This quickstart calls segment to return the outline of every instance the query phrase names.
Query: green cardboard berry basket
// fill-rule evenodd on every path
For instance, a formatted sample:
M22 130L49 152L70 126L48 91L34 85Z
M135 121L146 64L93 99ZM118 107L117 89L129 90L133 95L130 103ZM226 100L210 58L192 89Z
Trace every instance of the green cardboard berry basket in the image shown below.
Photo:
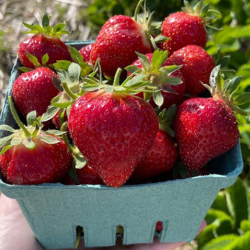
M195 237L201 223L220 189L228 187L235 182L243 167L240 145L239 143L234 148L218 158L210 162L210 168L214 174L183 179L142 185L125 185L116 189L98 185L85 185L67 186L59 183L53 184L31 185L23 186L6 184L0 178L0 190L7 196L17 200L23 213L35 235L43 247L47 249L62 248L72 248L76 240L76 227L81 226L84 231L84 241L86 247L103 246L111 246L116 244L116 227L120 224L123 228L123 244L149 243L154 240L156 221L163 221L163 230L158 235L160 242L167 242L190 241ZM15 125L9 107L7 98L0 118L1 124ZM19 74L18 69L20 65L17 59L11 74L7 96L11 94L13 83ZM70 41L69 44L78 49L94 41ZM4 131L0 137L4 136Z

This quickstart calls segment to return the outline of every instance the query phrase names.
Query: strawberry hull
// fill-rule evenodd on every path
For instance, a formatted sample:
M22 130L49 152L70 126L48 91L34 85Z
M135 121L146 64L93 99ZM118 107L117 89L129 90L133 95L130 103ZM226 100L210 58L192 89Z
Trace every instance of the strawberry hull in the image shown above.
M89 247L100 246L111 246L116 244L116 225L123 225L123 244L149 243L153 241L154 236L158 236L161 242L167 242L190 241L195 237L201 223L220 189L227 187L233 184L242 170L243 165L239 142L234 148L218 158L210 162L210 168L215 174L171 181L140 185L125 185L116 189L100 185L90 185L68 186L59 183L24 186L6 184L0 179L0 189L5 195L18 201L23 213L37 238L43 247L47 249L62 248L73 248L76 238L76 226L83 226L85 246ZM13 126L15 123L12 117L7 98L1 116L1 124L7 124ZM21 65L17 62L14 66L11 76L7 95L11 94L13 83L18 76L17 68ZM155 234L155 226L157 221L163 221L163 231L159 234ZM78 49L90 42L71 42L70 44Z

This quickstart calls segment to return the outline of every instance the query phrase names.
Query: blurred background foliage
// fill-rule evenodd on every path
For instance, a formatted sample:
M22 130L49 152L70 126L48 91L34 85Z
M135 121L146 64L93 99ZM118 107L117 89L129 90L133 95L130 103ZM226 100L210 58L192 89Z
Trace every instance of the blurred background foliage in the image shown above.
M34 23L40 22L45 11L52 16L51 23L60 22L67 22L67 30L71 30L71 34L63 37L64 40L91 40L95 38L102 26L108 18L114 15L121 14L133 16L134 11L137 1L131 0L51 0L28 0L24 1L16 0L0 0L0 80L1 100L3 100L8 80L19 43L25 37L22 33L25 29L21 22ZM208 225L206 229L196 239L198 245L194 248L206 250L230 250L234 249L241 250L250 250L250 207L249 203L250 191L250 117L244 118L237 116L239 123L239 127L241 134L241 144L244 163L244 169L240 177L233 186L221 191L212 205L206 217ZM242 81L241 86L238 90L239 93L250 91L250 0L204 0L202 4L209 4L211 9L215 9L221 13L221 17L213 22L214 26L223 28L220 30L214 30L208 29L208 40L206 48L207 52L214 56L220 47L220 57L226 56L230 56L230 61L226 68L234 71L225 73L226 77L242 76ZM150 11L155 11L155 21L162 21L169 14L180 10L183 5L183 0L147 0L147 5ZM193 5L198 1L190 1ZM249 105L242 108L249 109Z

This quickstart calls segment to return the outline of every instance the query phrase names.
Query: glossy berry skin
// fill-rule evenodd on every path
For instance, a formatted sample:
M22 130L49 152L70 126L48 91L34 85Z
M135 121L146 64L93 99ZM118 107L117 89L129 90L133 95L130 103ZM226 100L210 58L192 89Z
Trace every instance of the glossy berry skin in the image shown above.
M92 48L93 44L89 44L85 46L80 49L79 52L83 57L84 62L88 62L89 64L90 60L90 55Z
M171 39L167 41L162 43L160 46L162 50L168 50L170 56L176 51L186 46L191 44L200 46L205 48L207 40L206 29L205 31L204 23L201 17L183 12L178 12L171 14L165 19L162 24L161 30L163 35Z
M125 94L110 93L100 90L96 92L87 93L78 99L73 105L70 112L68 120L68 125L69 131L74 142L80 151L88 159L88 164L96 170L98 174L107 185L113 187L119 187L125 183L131 175L140 159L151 147L158 131L158 119L152 107L143 99Z
M209 84L210 75L215 65L213 58L202 48L198 46L194 45L189 45L175 52L169 59L173 62L178 65L182 65L181 69L180 69L186 81L186 92L191 95L197 95L205 91L207 89L200 83Z
M178 144L179 154L182 161L189 170L199 169L212 159L219 156L232 148L237 144L239 137L239 132L236 119L233 113L226 104L222 100L213 98L192 98L184 102L179 106L173 123L173 127L176 134L176 139Z
M20 75L14 83L12 91L13 99L15 103L16 108L25 118L30 111L36 110L37 116L41 116L42 114L46 112L47 108L50 104L52 98L58 94L58 91L54 85L52 79L53 76L58 77L53 71L45 67L41 67L36 69L29 72L26 72Z
M78 175L79 184L83 184L98 185L104 185L103 181L102 180L97 173L95 169L94 169L88 165L85 165L84 167L80 169L76 169L77 177ZM69 185L77 185L77 182L72 178L68 175L67 176L63 182L64 184Z
M28 149L22 144L16 145L18 146L13 146L0 156L0 166L1 172L4 178L7 182L11 184L22 185L35 185L45 183L52 183L59 182L67 173L70 167L71 162L72 158L68 150L66 144L62 140L58 138L59 143L53 144L48 144L40 140L39 135L33 141L38 145L33 149Z
M144 182L160 174L166 173L168 171L172 169L177 160L177 149L175 145L172 137L166 132L160 129L159 130L152 146L150 150L141 159L137 165L136 168L131 177L131 182L135 183L139 183Z
M161 107L162 109L166 108L166 109L173 105L174 104L176 104L181 101L185 93L186 83L186 81L182 74L180 70L177 70L170 75L170 77L177 77L181 79L182 81L182 83L178 85L170 85L173 91L177 92L176 93L172 93L164 91L161 91L164 101ZM169 57L164 64L163 63L162 67L166 66L175 65L175 64ZM143 68L141 61L138 59L131 64L134 65L138 67L139 68ZM150 103L154 109L155 108L158 107L157 106L154 101L152 96ZM151 63L153 54L153 52L146 55ZM141 97L142 98L143 98L143 94L142 92L137 95ZM128 77L130 75L129 71L128 73Z
M142 54L151 53L151 45L148 38L141 25L134 21L131 17L121 15L117 15L108 19L108 20L103 26L92 48L90 58L93 66L99 57L102 70L105 75L113 76L118 68L123 68L129 65L134 62L137 58L136 51Z
M47 65L55 63L58 60L67 60L72 61L68 48L65 43L58 38L56 37L39 34L38 34L31 37L26 38L25 40L20 43L18 51L18 57L22 65L29 68L34 68L34 66L29 60L26 53L28 52L37 58L40 64L42 65L42 57L47 53L49 57L49 62L48 60Z

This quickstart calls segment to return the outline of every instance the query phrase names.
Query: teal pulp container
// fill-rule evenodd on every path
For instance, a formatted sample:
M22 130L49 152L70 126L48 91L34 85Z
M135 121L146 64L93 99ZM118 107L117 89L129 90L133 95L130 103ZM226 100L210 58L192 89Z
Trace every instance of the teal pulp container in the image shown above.
M31 185L24 186L6 184L0 178L0 191L10 198L16 199L24 215L40 244L46 249L63 248L73 248L76 240L76 229L79 225L84 231L85 247L112 246L116 244L116 225L122 225L123 231L122 244L152 243L155 234L155 226L157 221L163 221L163 230L158 235L160 242L168 242L191 241L196 235L201 223L219 191L233 184L242 170L243 164L239 142L235 147L223 155L211 161L209 165L214 174L149 184L137 185L125 185L116 189L105 186L95 185L85 185L67 186L59 183L53 184ZM7 98L6 97L0 120L1 124L7 124L11 126L16 126L11 114ZM19 74L18 69L20 65L17 59L11 74L7 96L11 94L13 83ZM72 41L67 43L78 49L94 41ZM2 130L1 137L5 135Z

